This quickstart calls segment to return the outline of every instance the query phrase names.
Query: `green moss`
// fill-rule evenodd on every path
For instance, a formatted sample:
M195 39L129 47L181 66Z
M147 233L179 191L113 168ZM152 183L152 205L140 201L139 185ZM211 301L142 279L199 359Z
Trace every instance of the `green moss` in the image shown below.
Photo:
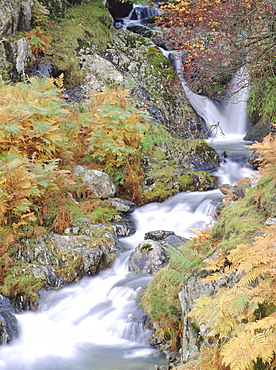
M47 59L52 61L59 70L65 72L65 84L68 86L74 86L83 81L83 73L80 69L77 52L79 48L89 46L91 43L100 49L104 49L110 40L112 27L112 20L107 9L103 6L102 1L96 0L85 5L73 7L68 10L65 18L55 22L50 30L50 34L53 39L51 48L47 53Z
M272 178L267 174L260 179L256 186L248 190L245 196L245 198L235 202L223 208L218 221L214 226L212 230L212 236L221 240L219 247L227 249L231 249L240 244L252 241L254 238L260 231L264 224L266 219L270 217L275 217L276 207L276 180Z
M142 243L141 249L144 250L142 249L147 249L149 251L153 249L152 246L152 244L150 243L144 243L143 245Z
M26 305L33 309L37 308L38 302L38 295L36 291L44 288L45 284L41 279L34 277L31 271L26 268L22 266L9 269L3 283L0 287L0 293L10 299L12 303L17 304L17 303L21 304L26 301Z

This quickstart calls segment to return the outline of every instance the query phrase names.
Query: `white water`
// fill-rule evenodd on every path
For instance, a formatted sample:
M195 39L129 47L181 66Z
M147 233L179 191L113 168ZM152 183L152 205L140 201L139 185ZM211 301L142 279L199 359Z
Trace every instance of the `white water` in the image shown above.
M132 10L127 17L121 19L122 22L121 25L122 28L127 29L127 27L137 26L141 26L146 28L150 28L142 21L150 17L155 16L158 14L158 10L155 6L151 7L147 7L140 4L134 4Z
M151 277L147 275L133 274L128 271L128 257L135 246L142 241L146 232L156 230L166 230L173 231L178 235L188 238L193 235L191 228L204 228L213 222L212 216L218 202L222 195L219 190L204 192L180 193L161 204L152 203L139 208L133 214L137 227L136 234L123 240L129 245L129 251L123 253L116 261L113 267L96 277L85 277L78 283L57 291L45 293L38 313L25 313L17 316L20 327L20 337L11 345L0 348L0 370L152 370L155 363L160 364L165 363L158 351L146 344L148 331L143 324L143 313L137 308L136 301L142 289ZM192 93L182 80L183 87L194 108L206 121L210 125L219 122L225 135L214 141L218 151L228 151L228 156L217 173L221 183L235 183L240 177L249 176L253 171L245 164L248 153L240 139L246 130L246 114L244 105L247 92L243 87L238 89L237 95L233 94L238 83L233 80L229 93L229 99L223 111L209 99Z
M246 107L246 103L249 94L248 73L245 67L242 68L236 72L229 84L227 92L222 103L217 103L205 96L194 93L189 87L183 77L182 58L182 52L176 51L166 51L161 49L166 58L172 55L175 63L175 67L187 98L194 109L204 120L209 127L215 129L212 133L212 140L234 140L232 141L242 140L248 128L248 119Z

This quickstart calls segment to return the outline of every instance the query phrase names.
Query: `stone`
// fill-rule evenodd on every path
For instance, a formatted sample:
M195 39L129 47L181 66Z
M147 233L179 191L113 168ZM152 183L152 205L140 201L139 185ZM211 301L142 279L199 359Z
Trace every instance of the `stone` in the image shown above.
M0 295L0 344L2 345L10 343L13 340L18 337L18 329L17 320L15 316L14 315L15 312L8 298L4 297L5 296Z
M175 235L176 234L172 231L157 230L155 231L151 231L146 233L144 239L151 239L156 241L165 239L167 237L171 235Z
M179 294L179 298L183 314L183 321L184 325L183 334L183 361L185 362L196 359L200 351L200 349L203 344L208 347L207 335L204 326L199 327L197 323L192 322L188 315L194 305L195 300L203 295L207 295L213 297L219 289L225 286L231 288L240 280L241 276L231 273L216 281L208 283L202 282L201 279L207 276L208 273L203 271L199 274L195 269L194 271L185 275L184 280L183 287Z
M92 93L101 89L109 83L119 82L123 82L123 76L110 61L107 60L97 54L92 44L90 48L81 49L79 53L79 57L81 68L85 73L85 80L81 86L84 91L88 95Z
M0 35L11 35L11 36L15 35L16 31L26 31L30 29L32 13L33 4L33 0L0 0Z
M136 206L133 202L126 200L118 198L111 198L105 201L108 205L116 210L127 214L135 212Z
M110 226L111 228L114 232L117 237L121 237L133 235L135 233L136 229L135 223L133 219L132 219L127 216L118 215L114 215L110 217Z
M60 287L66 284L77 280L86 275L92 275L99 271L109 267L113 264L117 254L122 248L122 244L118 240L114 233L107 229L107 227L101 224L93 225L90 220L86 218L74 220L71 226L65 230L63 235L52 233L36 239L25 241L25 248L20 248L16 257L18 260L28 264L26 268L34 277L42 279L48 287Z
M103 199L114 196L116 192L116 187L110 178L108 174L97 170L87 170L81 166L76 166L74 169L74 175L79 177L82 179L83 183L89 190L94 198L98 198Z
M53 267L48 265L44 265L32 264L30 268L32 272L34 277L37 278L44 280L48 284L53 287L61 287L65 284L63 279L59 276L57 274Z
M152 117L168 127L173 134L183 138L192 136L195 137L200 137L202 122L190 105L186 99L175 71L169 60L163 55L158 47L149 39L123 29L119 29L113 34L113 38L106 50L105 57L110 60L123 75L125 80L130 81L133 88L133 94L137 99L137 107L148 110ZM134 92L143 91L143 96L141 97ZM172 83L173 78L176 82Z
M29 42L25 39L22 39L18 40L15 46L16 52L16 62L15 64L18 76L22 81L25 77L25 73L26 75L27 68L32 56L31 48Z
M140 243L131 254L129 260L129 268L131 272L138 273L153 274L155 273L168 262L168 258L165 251L162 247L160 243L154 240L148 239Z

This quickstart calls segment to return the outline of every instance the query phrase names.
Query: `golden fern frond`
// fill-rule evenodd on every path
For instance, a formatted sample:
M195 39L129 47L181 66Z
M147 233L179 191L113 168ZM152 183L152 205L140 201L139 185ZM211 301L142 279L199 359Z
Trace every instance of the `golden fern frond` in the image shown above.
M261 163L259 167L259 170L261 174L267 173L267 172L276 170L275 163L275 154L276 136L271 133L265 137L261 143L257 143L253 144L250 148L255 150L256 152L257 153L262 155L264 157L258 159Z
M204 261L206 265L204 269L208 271L221 271L227 263L228 259L227 259L225 250L221 249L219 249L217 255L214 259L210 258L204 260Z
M254 335L248 331L240 333L238 336L231 339L223 346L221 351L222 359L223 364L230 365L231 370L247 370L254 369L254 363L257 359L261 359L265 363L273 361L276 342L276 333L270 330L270 332L265 332L257 333Z
M224 275L220 272L216 272L216 273L211 274L205 278L201 279L202 282L207 283L214 282L220 280L223 276Z
M209 296L208 295L204 295L197 299L194 304L193 308L189 314L189 317L194 319L201 323L208 323L208 327L212 325L213 321L215 320L217 316L220 311L220 308L215 304L213 299Z

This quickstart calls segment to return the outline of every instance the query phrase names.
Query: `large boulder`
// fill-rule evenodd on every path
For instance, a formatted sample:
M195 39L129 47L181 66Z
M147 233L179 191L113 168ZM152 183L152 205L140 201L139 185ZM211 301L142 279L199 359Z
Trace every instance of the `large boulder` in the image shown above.
M183 140L179 138L170 138L167 134L167 139L148 155L143 158L143 166L145 173L145 181L144 192L147 202L158 201L163 201L169 197L183 191L201 191L210 190L216 188L218 184L217 178L209 173L219 168L221 159L215 150L203 140L197 140L191 139Z
M25 269L27 274L44 280L46 285L54 287L59 287L63 285L77 280L86 275L92 275L99 271L112 265L118 252L123 247L109 227L99 224L94 226L88 218L80 218L73 221L72 225L64 231L64 234L51 233L42 237L32 240L26 240L25 247L18 250L17 259L18 260L27 264Z
M157 231L152 231L145 234L145 238L135 249L131 254L129 260L129 268L131 272L137 273L154 274L162 267L167 264L169 259L168 255L166 251L166 247L177 248L187 242L187 239L180 236L175 235L173 231L155 230Z
M95 198L105 199L114 196L116 192L116 187L110 178L109 175L103 172L96 170L87 169L87 170L83 167L79 165L74 168L74 175L80 178L84 186L86 186L89 191L90 195Z

